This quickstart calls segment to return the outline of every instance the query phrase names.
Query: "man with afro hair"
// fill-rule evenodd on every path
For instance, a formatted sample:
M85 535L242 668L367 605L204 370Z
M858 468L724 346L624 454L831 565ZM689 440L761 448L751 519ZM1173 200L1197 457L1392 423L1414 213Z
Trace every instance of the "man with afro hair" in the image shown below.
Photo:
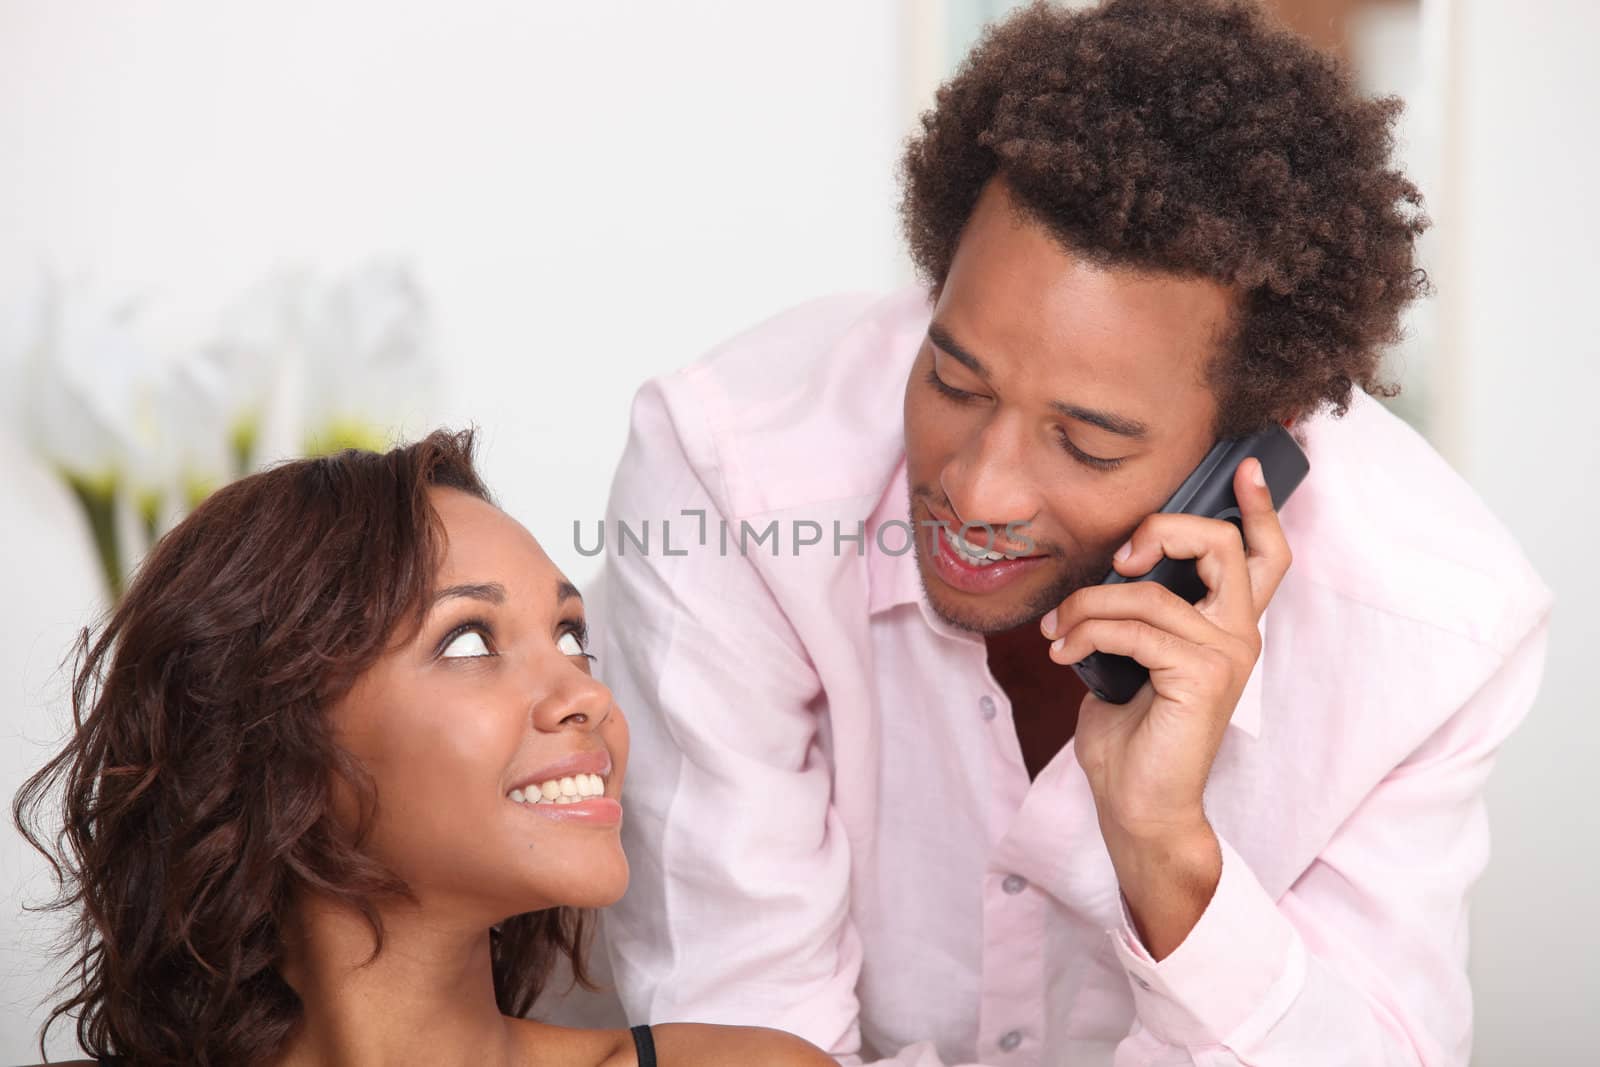
M1380 365L1404 307L1429 286L1416 261L1422 197L1390 161L1397 101L1361 99L1344 69L1240 0L1114 0L1084 12L1035 3L992 27L937 96L904 154L902 222L922 283L899 294L826 298L786 312L640 389L607 517L617 537L596 598L598 667L634 726L624 834L635 882L604 924L618 989L632 1021L701 1020L788 1028L850 1063L917 1065L1466 1065L1472 1044L1465 901L1489 854L1482 791L1497 749L1531 706L1543 664L1550 594L1505 530L1427 444L1372 396L1393 394ZM1241 523L1156 512L1214 444L1276 424L1291 428L1311 471L1279 515L1252 459L1232 472ZM1070 665L1094 651L1130 656L1149 668L1150 682L1122 706L1089 694ZM1149 581L1102 585L1106 573L1142 575L1163 556L1194 559L1208 593L1195 605Z

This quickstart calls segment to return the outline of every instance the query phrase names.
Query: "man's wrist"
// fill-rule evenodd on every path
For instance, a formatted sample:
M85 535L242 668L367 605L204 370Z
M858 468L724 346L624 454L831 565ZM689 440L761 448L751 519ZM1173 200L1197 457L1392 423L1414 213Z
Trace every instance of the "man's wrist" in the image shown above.
M1208 822L1202 816L1192 825L1173 828L1160 834L1129 835L1109 827L1102 830L1136 934L1152 958L1159 961L1178 947L1205 911L1217 887L1221 872L1221 846Z

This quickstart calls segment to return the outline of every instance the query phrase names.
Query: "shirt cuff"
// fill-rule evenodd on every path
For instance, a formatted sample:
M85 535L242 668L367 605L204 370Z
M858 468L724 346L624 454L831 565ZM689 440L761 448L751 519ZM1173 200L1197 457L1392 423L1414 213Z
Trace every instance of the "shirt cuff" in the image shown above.
M1219 836L1222 860L1220 879L1207 908L1179 946L1159 963L1142 946L1121 896L1121 929L1108 932L1132 986L1136 1013L1147 1031L1166 1044L1188 1048L1242 1044L1266 1032L1287 1010L1306 981L1306 959L1303 941L1238 853Z

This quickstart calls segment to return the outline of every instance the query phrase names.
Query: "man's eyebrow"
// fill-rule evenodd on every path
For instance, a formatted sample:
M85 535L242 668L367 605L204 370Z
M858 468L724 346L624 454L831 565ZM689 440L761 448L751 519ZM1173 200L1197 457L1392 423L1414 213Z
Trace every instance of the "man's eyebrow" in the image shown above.
M558 606L571 599L578 599L581 603L582 597L578 589L570 582L564 580L558 583L556 591Z
M496 604L503 604L506 598L505 588L498 583L470 583L454 585L440 589L434 594L433 603L436 605L444 600L452 598L467 598L485 601Z
M1052 400L1049 407L1065 417L1088 423L1117 435L1141 440L1148 436L1149 427L1143 422L1113 413ZM976 356L956 342L947 330L937 323L931 323L928 329L928 337L938 348L986 380L988 376L986 368Z
M1116 435L1142 440L1149 434L1148 426L1142 422L1111 413L1051 400L1050 407L1066 417L1089 423Z
M956 342L945 328L935 322L930 324L927 334L931 341L940 349L981 377L988 379L987 370L979 359Z

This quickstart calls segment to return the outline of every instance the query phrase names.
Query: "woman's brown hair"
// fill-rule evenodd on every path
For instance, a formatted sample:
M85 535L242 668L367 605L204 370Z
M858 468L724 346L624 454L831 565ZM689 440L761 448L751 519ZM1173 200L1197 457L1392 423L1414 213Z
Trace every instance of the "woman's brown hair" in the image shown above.
M61 893L46 907L71 913L70 971L39 1039L62 1017L76 1017L78 1042L93 1056L120 1054L133 1064L249 1065L273 1057L302 1016L300 999L279 973L287 908L297 889L325 894L361 911L373 927L376 954L384 936L374 900L408 889L360 849L378 797L356 761L335 744L326 711L393 642L419 627L443 553L443 529L427 498L430 487L450 487L490 500L473 466L473 434L440 432L383 454L353 451L281 464L220 489L161 539L98 634L84 629L76 644L71 692L74 731L65 748L21 787L12 807L18 828L54 867ZM493 974L500 1010L524 1015L561 954L583 983L584 912L563 908L515 916L493 930ZM362 817L354 835L335 819L334 795L341 779L361 800ZM59 793L63 823L52 848L40 826L44 808Z

